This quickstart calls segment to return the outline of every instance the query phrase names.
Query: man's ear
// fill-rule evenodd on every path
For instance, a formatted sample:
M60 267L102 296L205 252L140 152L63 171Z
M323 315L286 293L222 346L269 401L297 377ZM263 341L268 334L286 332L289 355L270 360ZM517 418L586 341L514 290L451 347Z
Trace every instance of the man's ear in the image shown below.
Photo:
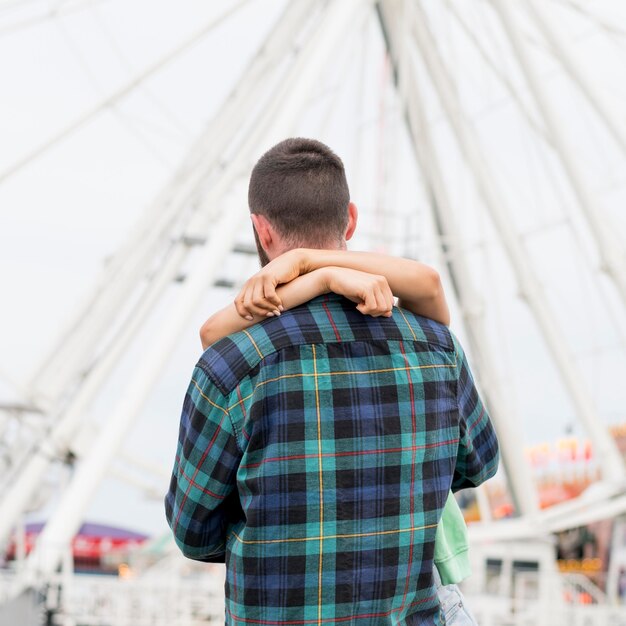
M260 244L266 253L271 253L275 239L275 235L274 230L266 218L262 215L251 213L251 219L258 236Z
M357 225L358 215L358 211L356 205L351 201L348 206L348 224L345 235L345 240L347 241L351 239L353 235Z

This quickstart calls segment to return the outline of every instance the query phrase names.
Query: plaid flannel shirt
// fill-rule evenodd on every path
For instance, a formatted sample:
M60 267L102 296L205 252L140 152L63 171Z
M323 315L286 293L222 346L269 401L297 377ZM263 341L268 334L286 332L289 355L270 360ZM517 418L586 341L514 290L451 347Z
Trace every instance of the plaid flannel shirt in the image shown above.
M178 445L169 492L165 499L166 516L180 550L191 559L226 563L226 623L266 625L346 624L369 625L442 624L432 573L435 532L450 490L477 486L495 473L498 462L497 438L474 384L462 347L446 327L395 306L392 318L372 318L357 311L353 302L329 293L212 344L197 363L183 405Z

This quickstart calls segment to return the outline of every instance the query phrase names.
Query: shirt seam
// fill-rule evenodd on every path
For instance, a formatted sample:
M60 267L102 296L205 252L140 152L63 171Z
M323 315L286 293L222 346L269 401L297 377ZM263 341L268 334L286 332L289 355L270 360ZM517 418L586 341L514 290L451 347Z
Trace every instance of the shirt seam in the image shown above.
M459 369L459 365L460 361L458 348L459 347L455 346L454 354L455 358L455 374L456 372L455 381L455 395L456 407L459 418L459 427L462 418L459 403L459 380L460 376Z
M229 409L230 405L230 393L227 398L226 395L222 394L223 399L226 404L225 408L232 428L235 441L239 454L243 454L242 446L241 445L238 432Z
M243 455L243 448L241 444L238 431L230 412L231 401L231 396L236 387L228 393L224 393L222 385L220 385L213 374L209 369L209 368L199 364L200 368L219 391L225 405L224 407L229 419L234 436L236 445L239 453Z
M444 563L457 557L464 554L469 552L469 547L464 547L456 550L455 552L447 554L446 556L439 558L434 558L435 563Z
M456 348L452 349L438 344L431 344L425 341L402 338L404 339L355 339L347 341L315 341L296 343L278 348L273 351L266 354L251 366L236 382L232 389L228 389L223 385L219 383L213 374L206 365L201 366L203 370L211 379L221 392L223 396L230 396L245 379L250 377L250 372L261 364L269 357L279 353L288 348L318 345L344 345L354 343L370 343L381 342L385 343L407 341L410 343L419 343L425 345L431 345L445 353L449 354L454 354L454 362L451 367L457 368L458 364L458 357ZM456 397L458 402L458 376L456 377L457 393Z
M237 447L239 453L243 455L243 446L241 445L240 436L231 415L230 410L230 406L231 402L230 402L232 391L228 396L228 398L224 397L227 403L226 409L234 434Z

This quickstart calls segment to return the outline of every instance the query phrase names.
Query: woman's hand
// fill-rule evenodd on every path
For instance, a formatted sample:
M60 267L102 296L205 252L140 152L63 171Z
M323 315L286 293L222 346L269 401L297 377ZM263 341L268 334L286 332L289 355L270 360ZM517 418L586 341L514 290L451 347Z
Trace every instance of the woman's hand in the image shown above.
M256 315L268 316L279 315L283 309L282 302L276 291L277 285L290 282L307 271L303 268L304 256L298 248L287 252L277 257L246 281L235 299L234 304L239 315L244 318L250 320Z
M387 280L384 276L347 268L334 266L323 268L327 290L341 295L353 301L358 303L356 308L362 313L376 317L380 316L391 317L394 304L394 297Z
M245 282L234 302L238 314L243 318L250 320L257 316L268 316L279 315L284 308L281 299L276 291L278 285L289 283L300 276L310 271L306 250L293 249L276 258ZM318 269L323 279L323 292L333 291L357 303L357 308L361 313L373 316L391 316L394 303L394 297L387 280L384 276L344 267L330 266Z

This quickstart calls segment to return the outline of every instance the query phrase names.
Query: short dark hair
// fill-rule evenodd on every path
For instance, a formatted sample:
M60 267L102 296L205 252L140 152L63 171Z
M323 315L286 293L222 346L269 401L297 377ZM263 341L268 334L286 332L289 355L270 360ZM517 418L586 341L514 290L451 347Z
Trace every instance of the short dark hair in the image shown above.
M265 216L284 239L294 246L319 246L341 241L348 224L348 206L350 198L344 167L340 158L326 145L316 140L301 138L290 138L280 142L265 153L253 168L249 184L248 199L251 213Z

